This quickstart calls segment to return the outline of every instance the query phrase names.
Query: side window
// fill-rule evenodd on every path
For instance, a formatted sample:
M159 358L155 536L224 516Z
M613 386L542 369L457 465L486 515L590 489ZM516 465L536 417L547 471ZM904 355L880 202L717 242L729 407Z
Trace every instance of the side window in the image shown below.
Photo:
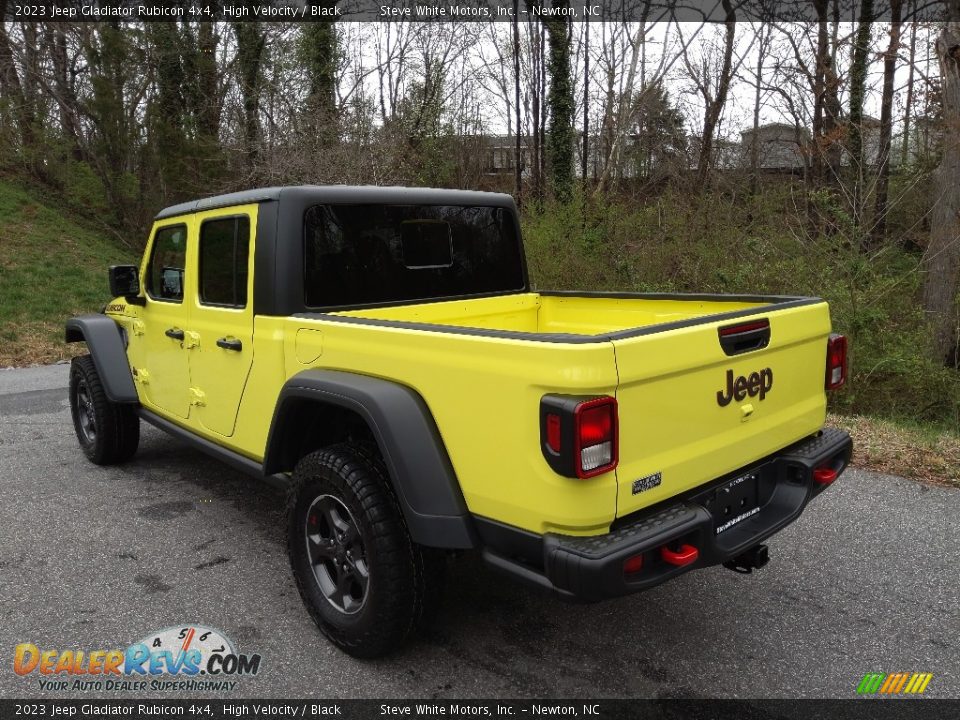
M204 304L243 308L247 303L247 296L250 222L246 215L205 221L201 226L199 251L200 301Z
M165 301L182 302L183 294L184 271L186 259L187 230L185 224L159 228L155 235L147 275L147 291L151 298Z

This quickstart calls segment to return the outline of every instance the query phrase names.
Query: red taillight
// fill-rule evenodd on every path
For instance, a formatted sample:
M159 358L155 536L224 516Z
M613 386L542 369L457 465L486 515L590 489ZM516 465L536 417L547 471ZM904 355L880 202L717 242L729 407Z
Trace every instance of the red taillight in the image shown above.
M604 403L603 405L585 408L582 404L578 409L577 420L577 431L581 447L587 447L606 442L611 440L612 436L613 419L610 404Z
M616 398L609 396L597 397L548 394L541 398L539 413L541 450L544 458L550 467L561 476L572 478L588 478L614 470L618 461L618 412Z
M574 460L577 477L588 478L615 469L617 462L617 403L613 397L603 397L579 403L574 410Z
M828 342L825 386L827 390L835 390L841 387L845 382L847 374L847 341L844 335L835 334L830 336Z
M547 442L550 449L555 453L559 453L561 449L561 428L560 415L552 413L546 416Z

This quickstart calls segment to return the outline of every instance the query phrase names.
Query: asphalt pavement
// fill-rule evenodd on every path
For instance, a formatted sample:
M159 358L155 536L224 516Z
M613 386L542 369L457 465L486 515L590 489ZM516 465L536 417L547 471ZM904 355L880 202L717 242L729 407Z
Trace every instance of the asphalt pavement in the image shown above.
M140 450L131 463L108 469L87 463L76 444L66 397L67 365L0 371L0 698L47 697L35 673L21 678L11 670L15 645L29 641L42 649L120 649L161 628L197 623L222 630L244 652L262 655L260 674L239 680L233 697L395 698L666 697L780 698L815 697L852 698L865 672L932 672L927 697L960 698L960 491L853 469L811 505L798 521L770 541L771 564L750 576L714 568L694 572L644 594L595 605L571 605L513 583L468 554L452 562L444 605L434 627L390 659L364 663L343 655L325 641L304 611L290 574L284 545L283 496L143 424ZM61 692L56 697L170 697L165 693Z

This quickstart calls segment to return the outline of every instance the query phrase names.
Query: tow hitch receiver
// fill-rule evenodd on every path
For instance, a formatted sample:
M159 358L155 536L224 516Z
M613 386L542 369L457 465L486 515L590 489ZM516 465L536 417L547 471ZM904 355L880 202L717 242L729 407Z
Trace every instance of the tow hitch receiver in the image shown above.
M761 568L769 562L768 547L763 544L758 544L731 560L723 563L724 567L739 573L749 574L755 569Z

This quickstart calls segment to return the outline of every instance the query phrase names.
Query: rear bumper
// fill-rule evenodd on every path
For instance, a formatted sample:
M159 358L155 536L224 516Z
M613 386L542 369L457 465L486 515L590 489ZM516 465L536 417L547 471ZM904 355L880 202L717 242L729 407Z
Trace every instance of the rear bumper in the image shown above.
M600 536L580 537L548 533L541 540L542 564L530 556L536 541L529 537L518 545L522 553L501 552L495 537L484 551L484 558L496 567L572 599L594 601L624 595L650 588L691 570L731 561L797 519L809 501L829 486L829 477L838 477L849 464L853 444L846 431L827 429L774 455L649 512L618 520L611 532ZM740 513L724 504L734 491L728 489L731 480L746 478L757 487L754 506ZM626 573L624 565L630 558L638 570Z

